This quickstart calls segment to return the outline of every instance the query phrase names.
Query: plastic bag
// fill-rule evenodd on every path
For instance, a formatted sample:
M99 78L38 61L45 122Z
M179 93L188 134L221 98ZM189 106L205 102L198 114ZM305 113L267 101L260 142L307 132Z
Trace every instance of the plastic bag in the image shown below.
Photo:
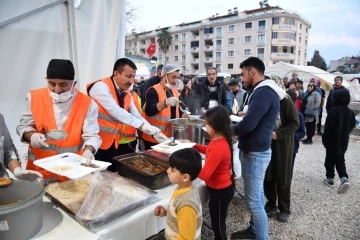
M122 177L115 173L104 171L95 173L92 179L88 193L80 209L77 213L75 217L85 225L91 228L96 228L122 215L139 207L146 205L150 202L150 197L157 193L131 180Z

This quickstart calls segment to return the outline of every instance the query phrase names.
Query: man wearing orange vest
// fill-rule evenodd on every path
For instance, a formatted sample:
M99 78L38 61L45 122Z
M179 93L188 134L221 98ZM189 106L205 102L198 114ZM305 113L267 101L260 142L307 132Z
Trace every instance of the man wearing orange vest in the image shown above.
M80 92L74 87L76 83L74 79L75 71L71 60L56 59L52 59L49 63L47 70L47 78L48 87L30 91L26 98L26 109L17 128L17 132L23 142L29 143L28 159L26 168L30 170L35 170L40 172L48 182L64 179L34 165L33 161L39 159L48 157L67 152L75 153L84 156L90 162L94 159L94 155L102 142L98 134L99 128L97 123L98 109L97 105L86 95ZM62 130L66 132L68 136L62 140L56 140L46 139L45 134L50 130Z
M150 124L158 126L163 134L167 137L171 137L171 126L169 122L170 119L178 118L184 114L179 110L179 94L176 89L176 85L179 77L179 68L172 64L168 64L163 67L161 75L162 75L161 82L149 88L145 94L145 103L143 107L142 115ZM152 146L157 144L160 142L158 140L147 134L143 134L142 138L144 141L145 149L149 149Z
M98 104L99 108L98 121L100 129L99 135L101 136L103 142L99 150L96 155L96 159L112 163L108 170L115 172L117 169L117 162L113 160L113 157L134 152L136 145L136 128L156 138L160 133L160 129L149 124L139 113L134 103L134 101L129 89L134 82L134 78L136 74L137 67L132 61L126 58L121 58L115 62L112 76L95 81L87 85L87 91L90 97Z

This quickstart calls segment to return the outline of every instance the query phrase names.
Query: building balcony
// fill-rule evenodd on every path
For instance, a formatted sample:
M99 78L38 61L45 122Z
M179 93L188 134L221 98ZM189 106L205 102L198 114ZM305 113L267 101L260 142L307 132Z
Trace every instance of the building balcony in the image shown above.
M199 70L192 70L192 74L199 74Z
M192 47L191 50L192 53L196 53L199 52L199 47Z
M216 58L215 61L216 63L220 63L222 61L221 58Z
M213 46L209 45L208 45L204 47L204 51L213 51Z
M199 59L197 58L193 58L191 64L198 64L199 63Z
M212 39L213 38L213 34L204 34L204 39Z
M186 60L182 60L181 63L182 65L186 65Z
M288 31L292 31L296 32L297 30L296 26L292 25L280 24L276 24L278 25L272 25L272 30L275 31L284 31L284 30Z
M206 57L204 61L206 63L212 63L213 61L212 57Z
M217 38L222 38L223 36L223 34L222 33L218 33L214 36Z
M271 53L271 59L276 60L295 60L295 54L293 53Z
M193 40L199 40L200 39L199 35L193 35Z
M296 45L296 41L295 40L287 39L272 39L271 42L272 45Z

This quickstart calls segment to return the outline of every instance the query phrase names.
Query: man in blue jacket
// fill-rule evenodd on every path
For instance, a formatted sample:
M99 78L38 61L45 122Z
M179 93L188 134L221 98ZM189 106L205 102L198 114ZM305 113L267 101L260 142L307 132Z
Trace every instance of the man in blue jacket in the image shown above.
M275 82L271 80L264 80L265 65L259 58L251 57L241 63L240 67L243 75L242 81L247 88L250 89L250 94L247 107L244 107L245 113L243 120L233 127L234 132L238 135L240 152L239 156L241 163L242 171L242 175L244 182L245 199L246 205L251 213L250 227L242 231L236 232L231 235L231 239L268 239L268 219L264 207L264 177L271 158L271 144L272 134L274 130L279 113L280 104L280 100L286 96L285 91L277 86Z

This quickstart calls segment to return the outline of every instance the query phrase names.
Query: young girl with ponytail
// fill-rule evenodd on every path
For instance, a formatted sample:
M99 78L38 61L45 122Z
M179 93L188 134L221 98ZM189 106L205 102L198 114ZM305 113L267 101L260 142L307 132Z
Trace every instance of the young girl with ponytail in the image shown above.
M211 224L216 240L222 240L227 239L226 228L226 222L228 207L234 195L234 191L235 187L234 182L235 177L233 159L233 147L232 143L230 121L228 112L223 106L216 106L206 111L204 118L206 131L210 135L211 139L208 145L195 144L195 148L202 153L206 155L205 163L198 177L204 181L205 181L209 194L209 209L211 221Z

